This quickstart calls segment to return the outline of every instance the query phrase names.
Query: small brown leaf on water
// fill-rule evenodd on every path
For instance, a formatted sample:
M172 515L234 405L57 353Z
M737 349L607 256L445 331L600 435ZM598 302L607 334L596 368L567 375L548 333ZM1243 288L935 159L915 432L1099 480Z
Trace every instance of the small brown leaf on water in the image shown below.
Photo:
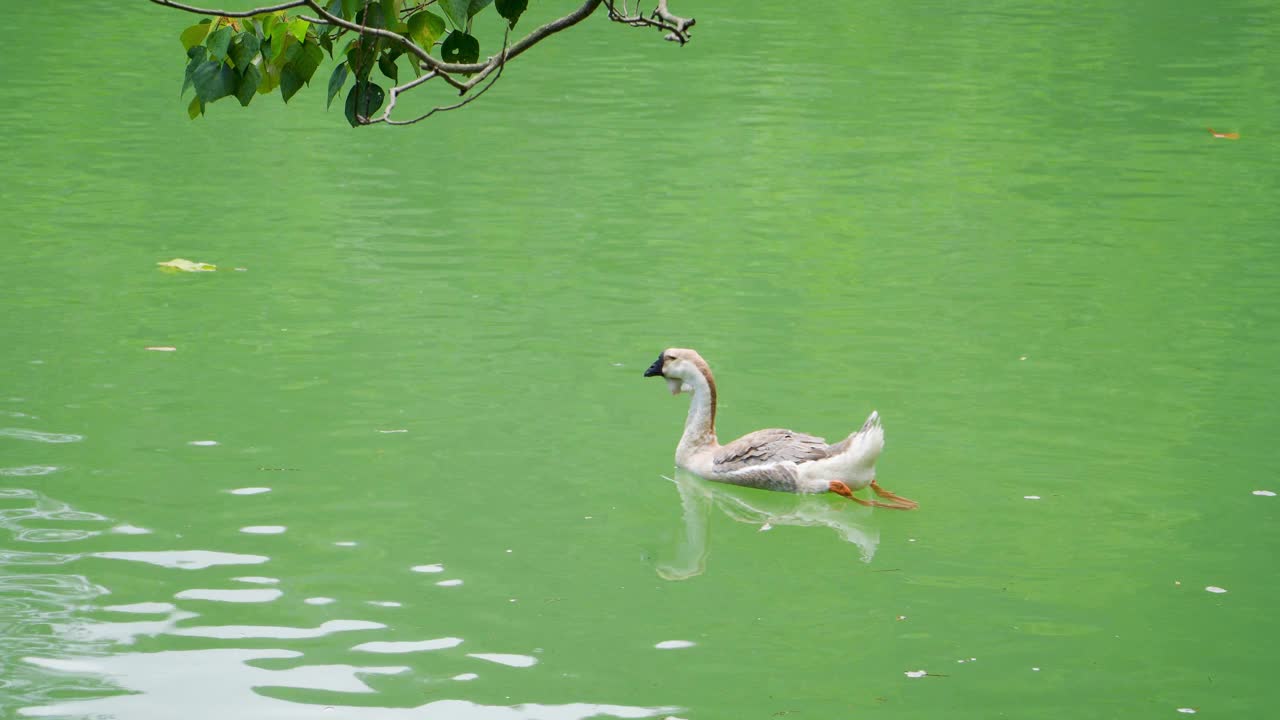
M1236 140L1240 139L1240 134L1235 132L1229 133L1221 133L1214 130L1213 128L1209 127L1208 130L1212 135L1214 137L1223 139Z

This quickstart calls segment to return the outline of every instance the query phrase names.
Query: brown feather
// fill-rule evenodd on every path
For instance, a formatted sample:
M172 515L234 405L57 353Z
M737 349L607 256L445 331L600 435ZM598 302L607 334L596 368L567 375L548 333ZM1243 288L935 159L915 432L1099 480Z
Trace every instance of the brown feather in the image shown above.
M843 444L832 447L823 438L785 429L772 428L753 432L717 449L713 457L714 466L717 470L727 472L763 464L782 462L801 463L825 458L834 454L834 450Z

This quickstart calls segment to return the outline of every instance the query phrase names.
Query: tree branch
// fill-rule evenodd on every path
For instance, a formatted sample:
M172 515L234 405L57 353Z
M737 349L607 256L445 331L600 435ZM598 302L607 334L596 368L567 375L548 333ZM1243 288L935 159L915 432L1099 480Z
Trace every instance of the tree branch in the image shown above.
M505 63L500 63L495 74L488 84L487 84L474 94L467 97L463 100L452 105L440 107L436 107L424 114L416 118L405 121L393 121L389 117L384 120L387 124L399 126L413 124L426 119L438 112L443 112L458 109L477 99L491 88L501 76ZM387 109L389 114L390 108Z
M667 32L666 39L684 44L689 41L689 30L696 20L673 15L668 8L668 0L658 0L655 9L646 17L638 7L632 15L623 0L621 13L616 8L617 0L585 0L576 10L536 28L513 45L507 45L505 35L503 50L483 62L467 63L448 63L432 56L427 48L421 47L410 38L390 30L362 25L331 13L316 0L294 0L244 11L230 11L197 7L172 0L149 0L154 4L203 15L232 18L242 18L300 7L307 7L318 16L297 15L303 20L318 25L330 25L365 36L379 37L395 42L408 52L428 71L425 75L391 89L389 105L376 119L358 118L362 124L386 123L393 125L404 125L416 123L438 112L456 109L472 102L496 83L507 63L546 38L576 25L591 15L603 4L607 7L610 20L636 27L653 27ZM438 107L415 119L404 121L392 120L390 116L400 94L418 87L438 77L464 95L485 82L477 93L454 105ZM426 0L419 8L430 4L436 0Z
M271 6L266 6L246 11L228 11L224 10L200 8L168 0L149 0L154 4L177 9L196 14L236 18L250 17L259 14L275 12L308 4L307 0L295 0Z
M623 0L621 13L616 8L616 0L604 0L610 20L634 27L653 27L668 33L664 39L677 42L682 45L689 41L689 29L696 23L696 19L677 16L668 11L667 0L658 0L657 5L650 15L645 16L637 4L635 14L630 14L626 0Z
M430 55L428 51L419 46L409 38L398 33L380 28L375 28L353 23L330 13L314 0L301 0L321 17L323 21L310 18L303 18L311 22L316 22L320 24L330 24L356 32L362 35L372 35L394 40L404 44L406 48L422 61L427 68L434 70L439 70L442 63Z

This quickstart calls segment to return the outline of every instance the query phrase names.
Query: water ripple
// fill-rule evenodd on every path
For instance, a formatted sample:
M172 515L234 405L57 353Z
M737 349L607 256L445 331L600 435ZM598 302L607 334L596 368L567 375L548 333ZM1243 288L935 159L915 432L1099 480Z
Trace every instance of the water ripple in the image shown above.
M24 717L88 716L129 718L133 720L168 720L179 706L185 720L222 720L229 717L270 717L279 720L315 720L322 707L270 696L275 688L324 690L333 693L366 694L372 691L360 675L396 675L409 670L403 667L365 667L339 664L302 666L277 670L259 667L259 660L293 660L303 656L300 652L282 649L221 649L116 654L111 656L55 658L26 656L23 663L49 673L93 675L117 685L128 693L90 699L53 701L20 709ZM646 707L590 703L487 705L464 700L440 699L413 708L375 707L326 703L324 715L349 720L583 720L601 717L646 719L680 711L675 707Z
M327 621L315 628L240 625L234 626L200 626L177 629L171 634L185 636L230 639L261 638L266 639L303 639L321 637L340 632L386 628L386 624L370 621L338 619Z
M283 591L276 589L187 589L179 592L174 596L179 599L188 599L235 603L257 603L274 601L283 595Z
M76 434L51 433L19 428L0 428L0 437L10 437L16 439L47 443L65 443L78 442L84 440L84 436Z
M29 466L7 468L0 468L0 476L37 476L50 474L60 469L56 466L31 465ZM3 496L3 490L0 490L0 496Z
M417 652L451 648L463 643L463 639L454 637L444 637L419 642L407 641L381 641L367 642L354 646L352 650L358 651L389 654Z
M467 655L470 657L511 667L530 667L534 665L538 662L537 658L531 656L516 654L492 653L473 653Z
M92 553L94 557L140 562L158 566L188 570L196 570L221 565L262 564L270 559L265 556L199 550L183 551L171 551L133 551L129 552L113 551Z
M16 541L38 543L76 541L97 535L102 531L78 528L58 527L47 527L46 523L106 523L109 519L99 514L76 510L64 503L27 488L1 488L0 501L27 501L22 506L0 509L0 528L9 531ZM27 527L36 523L41 527Z

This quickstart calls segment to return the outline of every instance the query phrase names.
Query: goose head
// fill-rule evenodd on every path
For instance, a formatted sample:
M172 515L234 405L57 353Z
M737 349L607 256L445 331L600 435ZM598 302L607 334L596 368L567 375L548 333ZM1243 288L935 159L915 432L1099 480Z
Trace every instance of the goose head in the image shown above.
M684 392L692 392L697 382L702 379L711 384L710 369L703 359L695 350L682 348L668 348L663 351L656 360L644 373L644 377L663 377L667 382L670 392L674 395Z

